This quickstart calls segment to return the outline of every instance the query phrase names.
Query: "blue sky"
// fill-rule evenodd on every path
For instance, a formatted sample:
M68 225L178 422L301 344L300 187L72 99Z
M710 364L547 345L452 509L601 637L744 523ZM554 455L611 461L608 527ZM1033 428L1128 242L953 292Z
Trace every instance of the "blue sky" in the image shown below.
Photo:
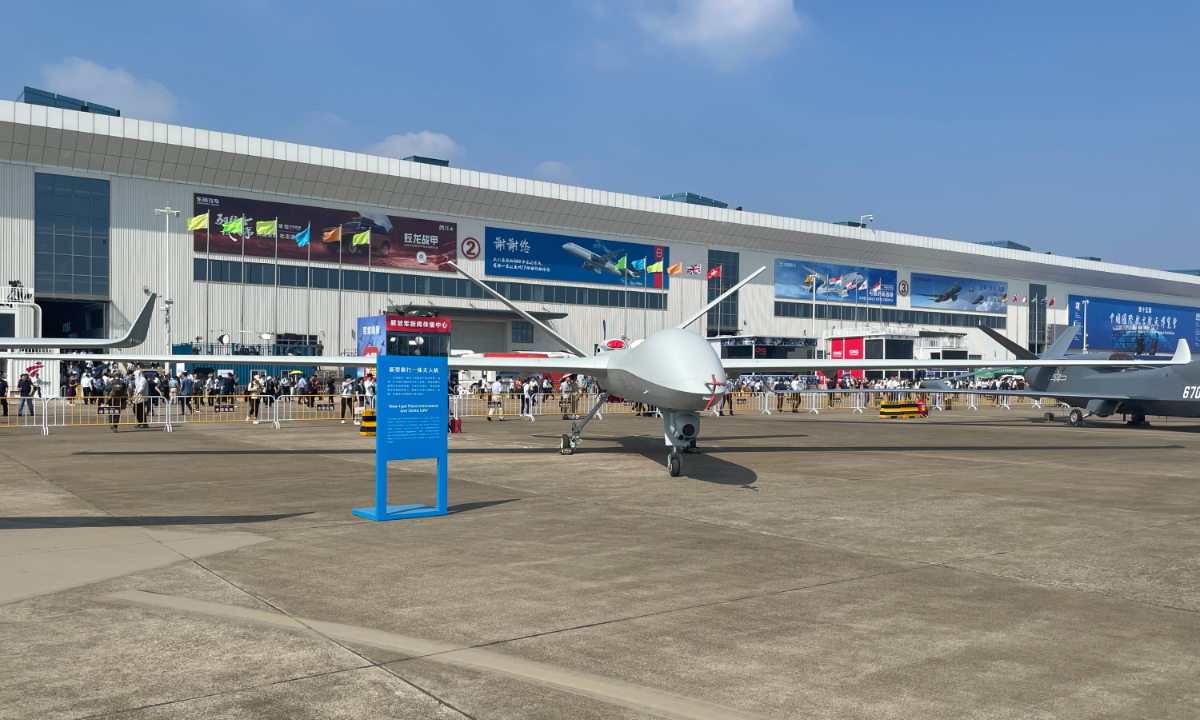
M4 9L11 29L0 48L0 92L14 99L25 84L120 107L128 115L244 134L391 155L434 154L462 167L645 195L692 190L753 211L838 222L873 213L877 228L971 241L1014 240L1041 250L1167 269L1200 267L1200 3L1033 2L979 3L809 2L802 0L615 0L611 2L261 2L123 3L22 3Z

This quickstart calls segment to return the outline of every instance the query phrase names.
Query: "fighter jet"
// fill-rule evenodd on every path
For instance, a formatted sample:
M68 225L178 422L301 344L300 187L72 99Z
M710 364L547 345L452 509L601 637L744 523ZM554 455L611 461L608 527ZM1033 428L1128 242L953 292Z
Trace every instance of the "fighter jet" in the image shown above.
M92 350L118 348L131 348L140 345L145 341L153 314L156 294L151 293L142 309L126 334L120 338L106 339L50 338L0 338L0 348L41 349L49 349Z
M1187 341L1180 339L1169 365L1149 365L1123 353L1090 353L1069 356L1071 360L1092 360L1098 363L1123 362L1124 366L1102 365L1075 367L1031 367L1023 373L1031 390L1004 394L1057 398L1073 406L1067 420L1073 425L1080 425L1089 416L1107 417L1118 413L1128 415L1130 425L1143 425L1147 416L1200 417L1200 360L1193 361ZM1080 330L1073 325L1050 346L1041 358L992 329L981 325L980 329L1010 351L1021 361L1066 359L1066 350Z
M963 289L960 283L955 282L948 288L937 294L913 293L921 296L933 298L933 303L939 303L958 300L958 295Z
M586 249L574 243L567 243L562 246L563 250L583 261L583 268L598 273L607 272L618 276L632 279L640 277L640 272L629 267L616 268L616 259L623 254L625 250L618 250L602 255Z
M541 321L451 262L452 266L488 294L561 343L575 357L448 357L448 369L530 373L556 373L586 375L595 379L602 392L594 409L561 437L560 447L565 451L578 447L583 429L611 395L657 406L663 415L665 443L670 449L666 465L672 477L681 474L682 453L697 451L701 412L722 400L728 374L778 372L793 374L822 369L908 370L913 368L946 369L977 368L987 363L977 360L798 360L722 359L705 338L686 329L711 309L768 269L764 265L676 326L658 332L645 339L590 356ZM310 366L315 362L312 357L218 356L117 354L89 356L94 362L139 360L154 363L178 362ZM1098 366L1130 366L1130 362L1063 359L1022 360L1025 366L1055 368L1061 372L1073 372L1076 368ZM339 357L335 361L338 367L375 367L376 357ZM53 356L32 354L0 354L0 359L35 360ZM1191 388L1200 407L1200 380Z

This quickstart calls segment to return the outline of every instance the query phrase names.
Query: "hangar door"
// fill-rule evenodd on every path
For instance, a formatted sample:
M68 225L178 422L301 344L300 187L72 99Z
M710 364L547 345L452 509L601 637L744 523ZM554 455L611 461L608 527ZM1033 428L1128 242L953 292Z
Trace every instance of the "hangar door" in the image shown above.
M457 318L452 318L452 326L451 345L452 349L468 349L478 353L493 352L505 352L507 348L505 338L506 322L498 321L461 320Z

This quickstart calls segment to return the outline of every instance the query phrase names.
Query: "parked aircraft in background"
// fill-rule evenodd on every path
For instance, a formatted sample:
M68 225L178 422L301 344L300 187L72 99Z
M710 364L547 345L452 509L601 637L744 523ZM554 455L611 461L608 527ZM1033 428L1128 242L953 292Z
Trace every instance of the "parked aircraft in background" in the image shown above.
M145 341L154 311L154 305L157 295L152 292L148 297L144 306L126 334L120 338L106 339L54 338L0 338L0 348L24 349L96 350L118 348L131 348L140 345Z
M1094 366L1041 366L1028 368L1023 374L1031 390L1003 393L1007 395L1027 395L1056 398L1074 406L1067 417L1072 425L1079 425L1089 415L1107 417L1117 413L1130 415L1130 425L1142 425L1148 416L1200 417L1200 360L1193 360L1187 341L1180 339L1169 363L1151 365L1123 353L1095 352L1068 356L1071 361L1096 361ZM980 325L980 329L1022 361L1067 359L1066 350L1080 330L1074 326L1052 343L1041 358L991 328ZM1113 360L1124 364L1113 366Z

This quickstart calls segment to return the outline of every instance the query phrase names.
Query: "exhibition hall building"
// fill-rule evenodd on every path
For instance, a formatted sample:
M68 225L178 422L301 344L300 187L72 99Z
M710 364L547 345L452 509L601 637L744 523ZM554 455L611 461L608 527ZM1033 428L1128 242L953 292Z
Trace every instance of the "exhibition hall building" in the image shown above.
M1145 356L1169 354L1181 339L1200 346L1200 276L1031 251L1014 241L980 244L878 230L866 222L830 223L757 213L691 193L646 197L460 169L431 158L397 159L139 120L88 108L52 107L29 94L28 101L0 101L0 280L10 302L0 305L0 336L101 338L122 335L152 292L171 306L169 326L160 309L142 351L316 355L421 354L560 352L555 341L454 270L455 263L581 347L598 348L617 338L633 341L675 325L759 267L767 270L693 326L727 357L796 358L1004 358L1005 350L978 328L983 324L1038 352L1070 325L1084 325L1073 346ZM381 323L388 325L386 346L375 346Z

